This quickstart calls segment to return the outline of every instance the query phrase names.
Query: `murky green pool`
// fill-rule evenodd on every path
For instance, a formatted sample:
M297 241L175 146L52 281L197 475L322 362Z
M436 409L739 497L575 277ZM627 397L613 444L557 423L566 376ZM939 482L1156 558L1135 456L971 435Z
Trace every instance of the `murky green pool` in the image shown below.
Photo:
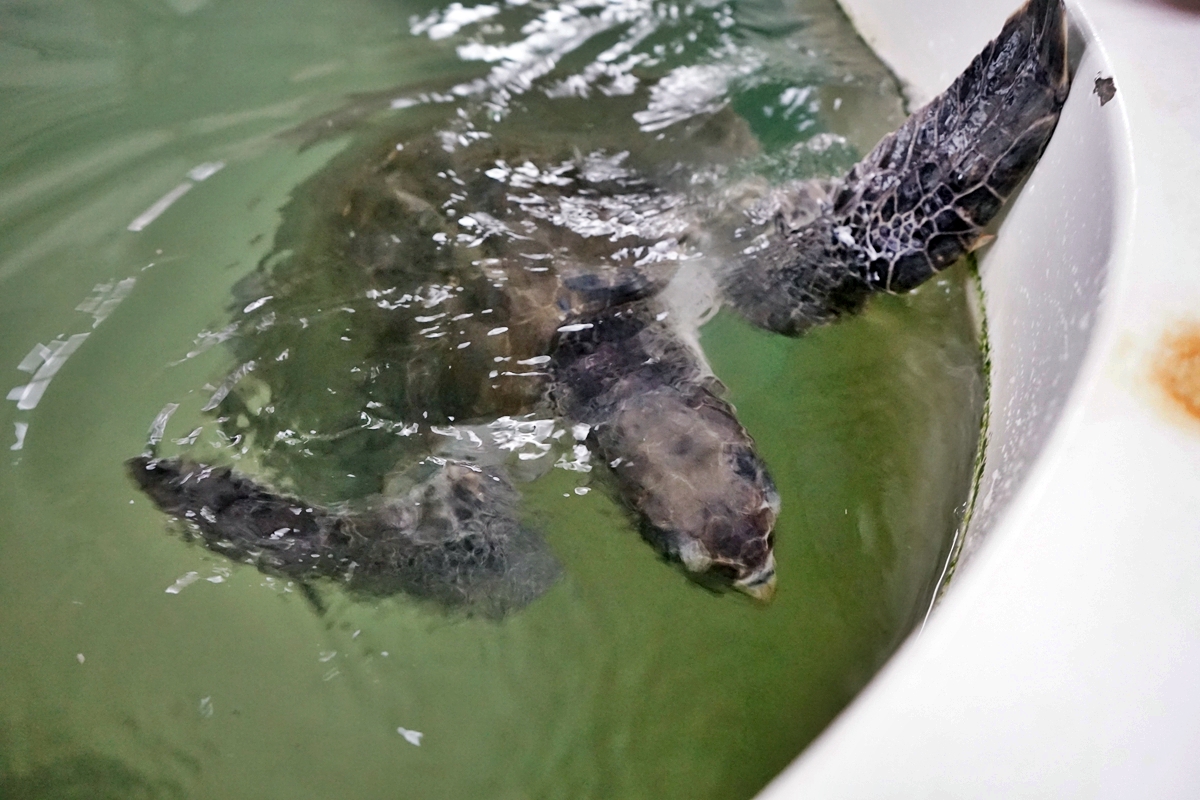
M927 611L968 493L983 401L967 274L957 267L909 296L876 298L862 315L794 341L756 331L724 311L703 328L702 344L778 483L784 507L777 528L779 594L769 607L702 589L648 548L594 475L556 468L521 486L529 516L561 560L566 574L542 599L499 622L448 615L402 597L365 604L323 587L321 615L297 588L183 542L127 480L121 462L144 449L150 424L169 403L180 406L165 430L169 449L257 465L258 453L229 444L203 406L238 363L236 338L222 342L237 285L270 254L290 194L340 153L414 111L398 98L471 109L485 131L491 102L497 115L548 114L585 94L591 115L639 113L640 135L669 147L674 123L732 108L761 144L737 168L778 179L841 171L904 117L896 85L828 1L659 4L634 0L517 3L469 8L426 2L288 0L270 4L185 0L76 4L36 1L0 7L0 364L12 391L0 410L0 797L358 798L749 798L796 755L850 700ZM369 491L387 468L367 458L351 480L333 474L321 488L334 498ZM704 90L665 102L649 89L667 75ZM299 474L323 474L318 449L291 462ZM348 369L350 356L322 355Z

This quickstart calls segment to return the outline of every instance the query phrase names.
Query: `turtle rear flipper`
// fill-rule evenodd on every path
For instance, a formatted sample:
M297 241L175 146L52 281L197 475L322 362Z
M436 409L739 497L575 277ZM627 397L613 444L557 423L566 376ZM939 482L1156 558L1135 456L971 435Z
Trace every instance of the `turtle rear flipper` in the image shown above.
M334 516L323 508L311 506L299 500L274 493L224 467L215 467L177 459L163 459L141 456L127 461L128 472L138 485L161 510L188 523L209 549L235 560L253 562L260 567L301 580L317 577L328 564L321 556L328 533L335 525Z
M455 462L444 463L402 497L374 497L350 507L326 509L273 491L227 469L178 460L138 457L126 464L133 479L161 510L187 521L206 547L229 558L253 564L261 571L299 581L303 586L315 578L335 578L360 595L379 596L402 593L495 618L527 605L546 591L558 579L561 569L545 543L517 520L517 493L500 472Z
M747 249L724 283L734 306L756 324L792 335L858 307L874 291L909 291L974 248L985 227L1034 166L1051 137L1069 89L1065 14L1060 0L1028 0L946 91L909 117L902 127L887 136L841 180L817 193L793 186L778 190L762 217L767 228L756 245ZM791 214L797 196L805 197L808 215Z

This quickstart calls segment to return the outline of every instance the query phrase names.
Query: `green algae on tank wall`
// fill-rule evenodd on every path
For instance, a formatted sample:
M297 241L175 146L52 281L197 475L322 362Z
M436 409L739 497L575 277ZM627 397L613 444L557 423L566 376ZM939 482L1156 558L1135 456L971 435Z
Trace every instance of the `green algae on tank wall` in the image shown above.
M4 404L0 424L14 436L0 469L0 637L1 786L27 797L128 793L150 797L749 797L793 758L850 699L926 611L968 490L980 415L979 358L959 269L907 296L876 298L862 314L794 341L759 333L723 311L701 330L701 344L777 482L783 506L776 528L779 592L769 607L699 587L646 547L600 475L532 460L521 490L528 518L562 563L563 577L541 600L499 622L450 615L403 597L362 603L325 584L308 600L297 587L182 542L126 480L121 461L145 447L147 426L173 403L160 446L310 488L332 502L376 491L394 465L427 445L362 423L353 375L379 357L365 303L333 322L302 328L299 304L276 309L275 327L257 328L272 303L243 314L258 265L287 268L294 212L328 168L415 119L469 115L456 134L601 122L642 170L670 164L699 122L741 118L743 133L715 137L699 193L757 174L776 180L841 172L903 117L896 87L830 3L496 5L465 8L374 2L261 8L216 2L181 5L94 4L82 19L46 2L0 13L0 100L18 122L0 133L5 162L0 221L0 358L16 387L37 375L17 368L35 348L83 335L30 409ZM255 350L283 330L298 331L288 357L225 394L238 413L202 409ZM331 299L365 301L305 264L297 265ZM137 233L126 228L186 180L192 186ZM204 163L225 165L200 181L187 172ZM573 455L560 441L547 460ZM440 103L455 85L476 88Z

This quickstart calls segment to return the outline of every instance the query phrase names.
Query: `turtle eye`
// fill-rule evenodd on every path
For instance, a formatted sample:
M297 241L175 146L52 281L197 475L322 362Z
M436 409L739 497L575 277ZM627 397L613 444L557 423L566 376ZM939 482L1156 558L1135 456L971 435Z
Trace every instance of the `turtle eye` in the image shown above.
M735 454L734 461L734 468L737 475L748 481L755 481L758 475L758 468L752 453L745 450L740 450Z

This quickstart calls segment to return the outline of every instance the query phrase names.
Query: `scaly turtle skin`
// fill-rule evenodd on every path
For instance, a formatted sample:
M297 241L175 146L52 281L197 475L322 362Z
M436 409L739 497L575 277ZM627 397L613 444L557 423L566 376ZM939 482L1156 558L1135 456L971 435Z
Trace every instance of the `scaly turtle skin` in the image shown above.
M884 137L871 153L839 180L816 181L778 189L756 209L757 237L725 281L730 302L750 321L791 336L857 308L874 292L904 292L916 287L975 247L989 222L1033 168L1050 139L1069 89L1065 14L1060 0L1031 0L1007 20L999 36L990 42L946 91L911 116L900 129Z
M497 470L453 463L433 467L433 474L406 493L333 508L317 506L267 490L225 468L141 457L129 461L129 470L137 483L163 511L191 522L206 546L234 560L251 563L265 572L304 582L320 578L338 579L353 594L384 596L402 592L452 608L462 607L496 618L537 598L558 578L559 565L542 540L517 522L517 492Z
M910 290L967 252L1046 147L1069 87L1064 16L1060 0L1030 0L946 92L913 115L843 178L780 187L761 198L742 219L689 197L687 168L664 172L665 153L622 153L594 129L554 132L500 127L464 149L441 147L436 136L390 138L375 155L347 154L299 190L277 237L276 256L247 285L247 319L232 346L268 387L274 412L287 420L290 399L309 401L310 369L289 387L288 344L312 326L340 330L349 311L373 366L367 376L321 375L372 410L348 407L348 430L362 417L393 425L433 413L430 423L466 426L534 410L550 412L583 434L593 452L612 470L618 495L638 517L647 540L695 575L768 599L774 590L773 528L779 501L764 466L683 323L671 317L676 258L699 228L721 249L724 230L737 250L721 276L725 296L748 320L791 336L859 307L872 292ZM223 469L146 456L129 462L134 479L163 510L186 519L210 548L291 578L340 577L351 589L378 595L402 592L499 616L535 598L551 584L558 570L542 544L517 522L514 490L505 471L478 454L437 456L405 493L381 493L352 506L320 506L285 496ZM222 396L221 418L262 426L240 386ZM742 137L725 112L723 125L693 131L695 148ZM277 441L286 431L262 429L260 441ZM618 116L599 128L618 130L628 119Z

